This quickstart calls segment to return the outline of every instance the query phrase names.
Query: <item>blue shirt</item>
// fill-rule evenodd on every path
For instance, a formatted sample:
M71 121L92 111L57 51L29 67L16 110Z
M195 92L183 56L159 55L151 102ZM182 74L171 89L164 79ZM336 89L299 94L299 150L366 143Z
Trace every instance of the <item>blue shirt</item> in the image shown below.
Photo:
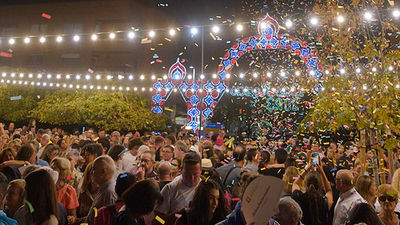
M3 210L0 210L0 224L3 225L18 225L17 221L8 217L4 212Z
M49 164L44 160L38 158L38 156L36 156L36 163L34 164L41 166L49 166Z

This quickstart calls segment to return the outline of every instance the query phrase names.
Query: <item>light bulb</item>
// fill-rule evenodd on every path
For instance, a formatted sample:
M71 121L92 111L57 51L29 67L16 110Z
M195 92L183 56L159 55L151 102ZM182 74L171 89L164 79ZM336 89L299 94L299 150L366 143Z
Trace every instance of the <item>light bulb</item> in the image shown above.
M370 13L372 12L366 12L364 13L364 17L367 21L371 21L373 17L374 16Z
M212 27L212 32L215 33L219 33L220 29L220 27L216 25Z
M174 36L176 33L175 29L170 29L169 31L169 35L172 36Z
M135 37L135 33L133 31L129 31L131 32L128 32L128 37L129 39L133 39Z
M74 35L73 38L74 41L77 42L80 40L80 36L78 35Z
M62 36L57 36L56 38L56 42L60 43L60 41L61 43L63 39Z
M196 35L198 32L198 28L194 27L193 28L192 27L190 31L192 35Z
M292 21L291 20L287 20L285 24L287 28L291 28L293 25Z
M236 27L236 30L240 32L243 31L244 28L242 24L238 24Z
M339 23L343 23L345 20L345 18L341 15L340 14L337 18L337 20Z
M96 34L92 34L91 36L91 40L94 41L96 41L98 39L98 35Z
M318 24L318 19L316 17L312 17L310 21L311 24L315 26L316 25Z
M109 38L112 39L114 39L116 36L116 34L112 32L112 33L109 34Z
M149 32L149 37L153 38L155 35L155 30L154 32L153 30Z

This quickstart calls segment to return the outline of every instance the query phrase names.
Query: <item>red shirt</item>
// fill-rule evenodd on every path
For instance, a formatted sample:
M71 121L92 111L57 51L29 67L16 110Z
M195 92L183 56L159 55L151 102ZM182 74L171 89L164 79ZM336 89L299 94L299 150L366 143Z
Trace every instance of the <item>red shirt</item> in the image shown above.
M97 212L97 217L95 217L94 224L97 225L108 225L112 224L112 215L109 208L106 206L102 206ZM121 209L124 204L121 202L122 203L117 203L113 205L117 213L120 209ZM114 222L115 220L117 218L114 218Z
M77 208L79 206L79 202L77 197L76 190L70 185L65 185L64 187L57 191L57 201L63 204L66 209L69 210Z

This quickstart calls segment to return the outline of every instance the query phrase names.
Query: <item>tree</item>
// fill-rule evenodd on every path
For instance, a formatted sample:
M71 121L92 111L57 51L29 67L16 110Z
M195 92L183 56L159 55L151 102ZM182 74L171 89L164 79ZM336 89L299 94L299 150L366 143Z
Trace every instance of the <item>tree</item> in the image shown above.
M383 0L365 1L355 0L344 2L318 0L314 8L315 16L320 19L320 26L316 31L316 36L321 38L322 43L318 52L323 67L330 72L322 79L323 87L314 100L314 105L307 116L303 121L302 128L321 130L330 129L334 131L341 127L353 128L366 133L369 140L368 145L374 144L388 133L400 134L399 93L399 78L397 74L400 56L398 27L393 16L393 8L388 1ZM388 141L388 148L396 147L396 142ZM361 156L363 163L365 163L365 151ZM379 151L382 158L383 151Z
M32 116L42 122L58 125L85 124L102 128L108 131L115 130L167 130L167 126L170 122L165 115L155 115L151 112L150 107L144 98L135 94L118 92L90 91L92 92L85 91L60 90L48 93L43 100L38 103L38 107L33 110Z
M36 96L41 95L33 89L35 88L23 86L9 86L4 84L0 86L0 117L7 120L12 121L27 121L30 117L30 113L36 106L39 100ZM16 100L11 100L11 97L18 97L21 96L21 98Z

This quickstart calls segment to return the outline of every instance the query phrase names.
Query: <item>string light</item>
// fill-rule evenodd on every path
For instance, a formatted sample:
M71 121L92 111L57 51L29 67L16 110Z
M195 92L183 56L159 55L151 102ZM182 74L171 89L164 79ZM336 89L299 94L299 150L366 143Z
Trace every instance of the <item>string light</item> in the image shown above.
M364 19L368 20L366 21L371 21L373 19L373 15L369 12L368 11L364 13Z
M131 32L128 32L128 37L129 39L133 39L135 37L135 33L133 31L129 31Z
M242 32L244 28L242 24L238 24L236 27L236 30L240 32Z
M400 17L400 11L398 9L394 9L392 13L393 17L397 18Z
M376 67L373 67L372 70L372 72L376 72L377 71Z
M91 40L94 41L96 41L98 38L97 34L92 34L91 36Z
M271 77L273 75L269 72L267 72L267 77Z
M360 73L361 71L361 69L360 68L356 68L356 73Z
M393 66L390 66L388 67L389 71L393 71L394 67L393 69Z
M155 31L151 30L149 33L149 37L152 38L155 36Z
M174 36L176 33L175 29L170 29L169 31L169 35L172 36Z
M292 21L291 20L287 20L285 24L287 28L291 28L293 25Z
M318 19L316 17L312 17L310 21L311 25L315 25L314 26L318 24Z
M15 39L14 38L10 38L8 42L10 45L14 45L15 43Z
M46 38L44 37L40 37L39 42L42 43L46 42Z
M80 36L78 35L74 35L73 38L74 41L77 42L80 40Z
M26 44L29 44L30 42L30 38L28 37L27 36L24 40L25 45Z
M212 32L215 33L215 34L220 32L220 27L216 25L212 27Z
M61 43L63 39L62 36L57 36L56 38L56 42L60 43L60 41Z
M113 32L109 34L109 38L111 39L115 39L116 35L114 32Z
M144 75L141 75L140 78L140 80L144 80L145 76L144 78Z
M244 78L244 74L242 73L240 73L239 76L240 78Z
M345 20L345 18L341 15L340 14L337 18L337 20L339 23L343 23Z
M192 27L190 31L192 35L196 35L198 32L198 28L194 27L193 28Z

